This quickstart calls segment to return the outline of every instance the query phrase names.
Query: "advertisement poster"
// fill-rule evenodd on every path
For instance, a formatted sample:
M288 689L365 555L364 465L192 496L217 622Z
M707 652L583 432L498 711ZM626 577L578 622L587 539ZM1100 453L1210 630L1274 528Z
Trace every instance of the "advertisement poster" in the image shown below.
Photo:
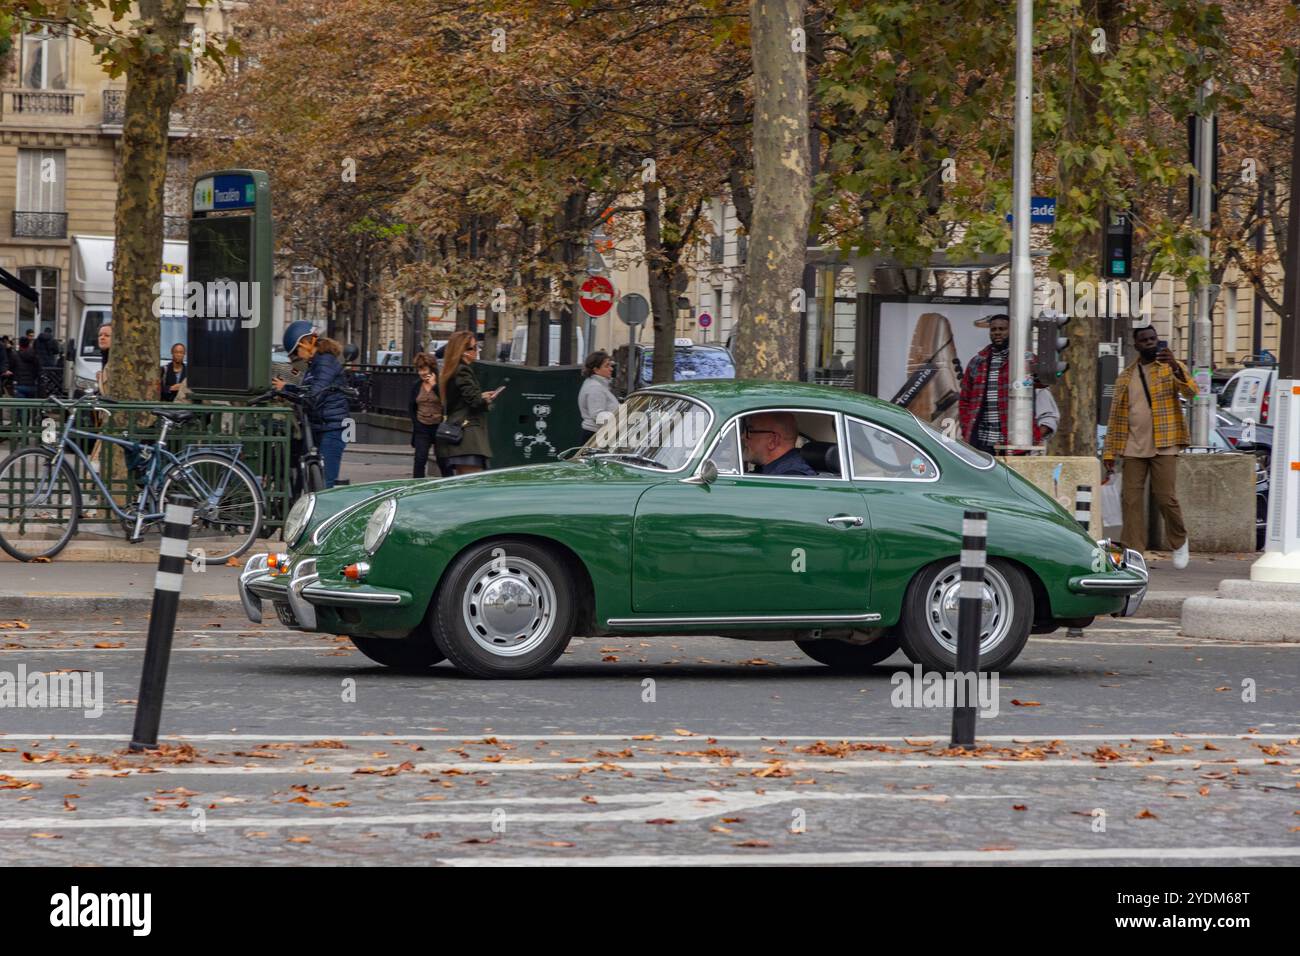
M956 425L962 373L972 357L990 343L986 317L1008 311L1006 301L986 299L964 300L947 297L933 299L879 300L877 396L908 408L918 417L943 429L946 418Z

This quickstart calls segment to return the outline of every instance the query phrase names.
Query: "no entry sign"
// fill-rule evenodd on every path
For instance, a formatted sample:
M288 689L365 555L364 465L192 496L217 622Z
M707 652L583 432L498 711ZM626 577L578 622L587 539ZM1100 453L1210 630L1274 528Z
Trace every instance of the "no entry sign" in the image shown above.
M609 280L601 276L589 276L580 287L579 302L583 310L593 318L598 318L608 313L614 304L614 287Z

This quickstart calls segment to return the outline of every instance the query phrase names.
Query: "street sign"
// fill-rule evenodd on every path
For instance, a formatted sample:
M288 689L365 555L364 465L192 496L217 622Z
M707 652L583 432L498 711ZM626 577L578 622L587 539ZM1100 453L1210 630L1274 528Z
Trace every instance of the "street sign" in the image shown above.
M614 287L606 277L593 275L589 277L581 284L579 302L581 307L590 317L597 318L605 315L613 307L614 299Z
M1031 214L1030 219L1032 224L1044 224L1051 225L1055 223L1056 213L1056 197L1042 197L1034 196L1031 201ZM1012 222L1013 218L1012 212L1005 216L1007 222Z
M639 326L644 324L649 315L649 304L645 297L635 293L628 293L621 297L618 303L617 310L619 318L629 326Z
M709 312L704 312L699 315L697 322L700 328L709 328L713 322L712 317Z

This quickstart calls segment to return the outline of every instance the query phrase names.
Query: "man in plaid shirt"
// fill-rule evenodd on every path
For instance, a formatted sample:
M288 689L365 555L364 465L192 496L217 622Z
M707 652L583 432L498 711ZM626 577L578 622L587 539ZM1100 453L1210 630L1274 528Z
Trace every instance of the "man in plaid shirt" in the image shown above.
M1149 475L1153 494L1164 518L1168 540L1173 549L1173 564L1178 570L1187 567L1189 556L1187 534L1176 493L1177 456L1191 441L1178 396L1193 398L1199 393L1186 368L1167 347L1161 347L1156 330L1150 326L1134 330L1134 341L1140 360L1124 370L1116 379L1103 455L1106 477L1103 483L1108 482L1116 467L1116 459L1122 460L1123 541L1128 546L1144 552L1147 541L1147 525L1144 503L1146 484Z
M970 360L963 375L959 403L959 423L963 440L981 450L994 455L996 444L1006 444L1009 421L1009 350L1010 320L1007 314L998 314L986 318L991 342ZM1042 432L1036 420L1033 426L1033 440L1036 445L1042 441Z

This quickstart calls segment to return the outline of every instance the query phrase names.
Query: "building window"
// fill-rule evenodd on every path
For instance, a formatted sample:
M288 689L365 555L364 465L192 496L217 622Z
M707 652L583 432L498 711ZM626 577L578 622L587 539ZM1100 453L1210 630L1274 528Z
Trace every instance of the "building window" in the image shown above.
M17 333L20 338L29 330L35 330L38 335L47 327L57 336L58 294L59 273L57 269L33 267L19 269L19 279L39 292L39 304L30 302L27 298L16 295L18 320Z
M66 237L65 172L65 150L18 149L17 192L14 216L13 233L15 237L38 238L62 238Z
M26 89L41 90L61 90L67 88L67 39L47 24L30 23L22 38L20 70L20 85Z

